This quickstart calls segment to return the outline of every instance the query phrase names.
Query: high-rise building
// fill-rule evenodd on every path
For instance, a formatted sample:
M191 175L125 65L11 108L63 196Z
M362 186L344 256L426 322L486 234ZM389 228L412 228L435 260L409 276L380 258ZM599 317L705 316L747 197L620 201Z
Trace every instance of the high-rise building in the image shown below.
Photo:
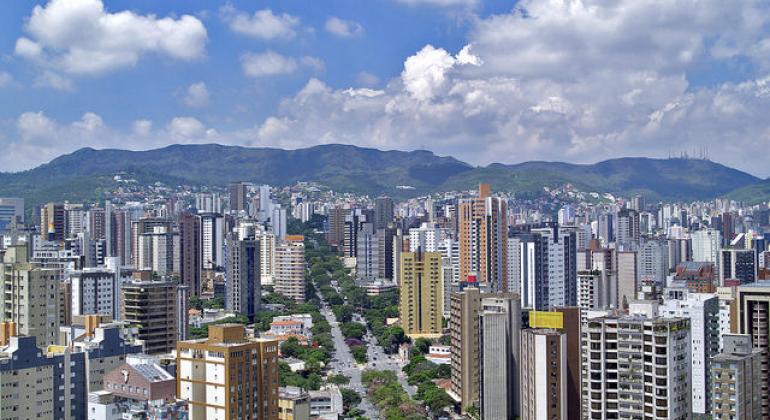
M598 237L601 241L603 246L607 247L610 243L615 241L614 222L614 218L613 214L609 213L605 213L600 215L598 219Z
M201 259L203 254L201 220L197 215L185 212L180 215L179 220L179 272L180 284L188 286L191 296L199 296L201 292L201 275L202 263Z
M337 206L329 210L328 215L328 227L326 235L326 239L329 244L333 246L338 246L342 244L344 240L345 224L345 218L351 213L350 209L343 208L339 206Z
M582 386L583 393L582 418L625 418L690 419L690 325L689 319L633 316L616 317L608 316L586 320L583 331L582 354L583 365Z
M275 246L275 253L274 286L275 292L293 299L298 303L303 303L306 297L305 294L306 287L305 276L306 269L304 239L303 235L287 235L285 240Z
M754 348L762 351L760 356L761 361L760 378L760 396L762 417L767 418L770 414L770 281L759 281L759 282L738 286L737 291L737 312L739 319L737 323L738 333L750 335ZM724 347L727 348L727 342Z
M255 239L239 239L230 234L226 240L226 263L225 272L226 294L225 304L227 309L241 314L253 319L261 304L261 281L260 258L260 242Z
M18 333L23 335L36 337L36 343L42 347L57 344L59 324L59 283L60 269L42 268L37 264L30 262L27 257L27 245L11 246L6 250L0 270L0 288L3 292L1 304L3 308L0 312L0 322L14 322Z
M548 277L549 273L548 266L548 239L544 235L529 233L515 233L509 240L509 251L514 255L508 255L509 262L508 266L514 270L508 273L509 277L509 288L518 285L523 307L533 308L541 310L547 309L550 305L549 287Z
M479 311L479 346L480 366L479 405L481 418L514 420L520 416L520 346L521 314L520 301L517 297L501 296L482 296Z
M45 351L40 349L47 347L42 343L36 342L36 336L17 336L13 324L0 324L0 400L0 418L5 419L86 419L87 383L85 352L72 352L69 348L53 347Z
M490 293L482 294L478 288L469 287L457 293L451 293L451 302L449 327L450 331L451 383L450 396L458 402L464 411L471 406L480 409L483 377L482 364L482 347L480 321L480 315L483 310L482 300L490 298L492 303L497 302L497 306L505 308L507 319L512 327L508 331L518 331L514 336L506 336L511 340L510 351L510 358L514 359L516 363L505 363L512 369L505 373L515 379L514 383L518 383L518 332L520 328L520 312L517 319L515 312L520 310L520 301L517 294L511 293ZM491 332L493 318L490 307L490 321L487 325ZM490 360L499 361L500 354ZM491 345L486 347L488 351L494 351Z
M642 285L654 285L661 288L666 285L666 279L669 272L668 265L668 245L666 241L660 241L652 240L644 243L640 248L638 253L639 261L639 274Z
M92 207L94 208L89 209L87 213L88 222L87 229L91 239L106 239L106 230L105 209L97 207Z
M460 277L463 281L470 276L476 276L477 282L493 291L508 291L507 257L508 245L507 203L500 198L491 196L489 184L480 184L478 197L460 202L458 208L459 223L458 228L458 238L460 245Z
M201 238L200 242L202 255L201 260L203 269L209 270L224 266L224 242L225 232L224 219L221 214L213 213L199 214L201 229Z
M730 243L733 239L735 235L735 221L732 213L726 212L721 215L721 224L720 222L721 230L721 235L724 243Z
M440 253L427 253L419 251L414 253L410 252L401 252L400 269L400 321L405 333L411 337L430 336L440 336L442 330L443 312L443 282L442 257Z
M567 376L567 334L551 329L526 329L521 331L521 420L558 419L567 419L569 408L567 398L568 381Z
M130 250L131 260L131 264L136 269L143 269L150 260L152 252L152 238L146 238L144 242L140 242L142 235L158 233L159 234L166 234L170 235L173 232L170 220L163 218L154 218L146 217L138 220L132 220L130 223L130 230L131 246Z
M0 231L1 233L12 221L17 220L22 223L24 219L24 200L21 198L0 198Z
M706 228L694 232L691 234L692 244L692 260L698 262L709 262L715 265L717 268L716 272L719 272L718 266L720 262L720 252L722 241L721 235L718 230L710 228Z
M715 295L703 293L686 293L676 299L666 299L664 303L659 309L659 315L666 317L678 317L690 319L691 355L691 405L693 413L704 416L711 412L712 403L711 380L711 358L716 355L719 350L719 301Z
M553 225L531 229L532 234L540 236L539 244L541 257L539 261L536 248L534 254L534 261L543 265L539 269L535 267L535 276L529 278L528 282L536 281L536 283L527 287L529 293L533 288L535 292L535 309L544 310L553 307L575 306L577 302L577 258L576 235L573 229L562 229L556 224ZM538 270L541 274L541 280L538 285ZM538 299L538 292L542 298Z
M66 233L66 217L64 204L51 202L43 206L40 211L40 227L42 236L47 240L58 241L64 240Z
M615 253L616 257L617 281L617 303L619 308L627 308L631 301L636 299L637 293L640 287L639 264L637 251L620 251Z
M116 320L120 318L120 280L116 272L101 268L89 268L70 273L71 297L71 316L78 316L95 314L108 316Z
M144 342L144 352L150 354L167 353L174 349L177 339L177 284L172 281L146 281L135 280L122 283L121 294L121 320L130 325L135 325L139 328L136 338Z
M360 209L352 209L348 215L344 218L344 230L342 246L343 254L346 257L356 257L358 249L358 236L362 229L363 225L370 222L370 214L367 212Z
M639 243L640 237L640 226L639 213L634 210L625 208L619 211L616 218L615 241L619 246L627 247Z
M375 199L374 226L375 230L386 228L388 224L393 222L394 216L394 203L392 198L386 196L382 196Z
M726 419L745 420L762 418L762 387L768 384L762 382L762 362L764 350L753 347L751 335L739 335L729 334L724 336L725 346L722 352L713 357L711 371L713 403L713 419Z
M244 212L248 210L247 205L247 196L248 188L246 183L240 182L236 182L229 185L229 193L230 211L236 213Z
M374 225L371 223L363 223L357 237L356 278L370 281L385 277L379 272L380 248L380 244L374 231Z
M155 226L151 232L139 234L136 259L137 265L134 267L141 270L151 270L161 276L169 275L180 272L180 237L178 233L170 231L168 227L162 226Z
M719 264L721 285L726 285L725 280L739 280L741 284L746 284L754 282L757 278L757 273L756 254L754 250L748 249L723 249L721 252L721 259Z
M272 340L247 338L243 325L237 324L209 325L209 337L205 339L177 342L177 394L179 398L187 401L189 406L189 420L219 419L224 420L246 419L267 420L277 419L279 414L278 405L279 372L278 367L278 341Z

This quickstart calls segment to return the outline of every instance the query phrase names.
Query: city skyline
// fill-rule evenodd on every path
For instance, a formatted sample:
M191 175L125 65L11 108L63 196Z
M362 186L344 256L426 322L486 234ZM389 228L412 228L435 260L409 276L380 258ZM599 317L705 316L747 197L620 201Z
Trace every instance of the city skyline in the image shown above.
M350 1L337 1L315 8L300 2L189 2L59 1L4 4L0 41L0 143L6 151L0 162L5 171L28 169L82 147L145 150L177 143L215 143L296 149L330 142L397 150L427 149L477 165L541 160L589 163L620 156L664 157L685 152L696 155L705 151L722 163L762 177L770 175L754 154L769 141L762 120L768 109L766 52L768 5L751 1L728 5L717 1L651 4L627 0L615 2L428 0L377 1L362 6Z

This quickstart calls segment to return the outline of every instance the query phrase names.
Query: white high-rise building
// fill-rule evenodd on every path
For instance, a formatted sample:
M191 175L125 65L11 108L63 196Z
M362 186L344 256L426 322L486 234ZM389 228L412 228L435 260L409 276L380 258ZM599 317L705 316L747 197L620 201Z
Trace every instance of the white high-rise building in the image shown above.
M711 360L719 351L719 300L715 295L702 293L686 293L679 299L666 299L663 305L659 307L659 316L688 318L690 322L691 340L691 382L692 388L691 401L693 414L706 415L711 412L712 393L711 388Z
M439 243L448 236L442 229L424 223L418 228L411 228L409 231L409 244L410 252L417 252L417 248L421 248L423 252L438 252Z
M276 237L272 232L263 230L256 234L260 242L260 260L261 280L263 285L274 285L273 281L275 266L275 253Z
M101 268L92 268L70 273L71 293L71 312L73 316L96 314L109 316L116 320L120 319L119 301L120 297L120 280L117 274L113 271Z
M201 222L201 241L202 263L203 269L213 269L217 267L223 267L225 263L224 248L224 240L225 234L224 219L220 214L212 213L200 214Z
M642 245L639 251L639 273L642 284L649 285L656 285L661 287L665 285L668 272L668 244L664 241L657 241L653 240L647 242Z
M690 418L691 391L690 382L691 354L690 319L635 316L607 316L587 320L583 326L582 353L582 387L584 394L582 400L582 418L596 419L621 418L636 418L685 420Z
M720 255L721 241L722 241L721 234L718 230L710 228L705 228L697 231L691 234L692 242L692 255L693 261L702 262L710 262L714 264L715 268L715 272L719 272Z

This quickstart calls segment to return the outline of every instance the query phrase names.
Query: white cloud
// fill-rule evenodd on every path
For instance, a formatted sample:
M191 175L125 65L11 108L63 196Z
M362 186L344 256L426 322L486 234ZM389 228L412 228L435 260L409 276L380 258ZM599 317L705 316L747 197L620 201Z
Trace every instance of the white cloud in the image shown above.
M430 6L445 7L456 7L461 6L468 7L475 6L478 2L478 0L397 0L400 2L412 6L426 5Z
M234 32L257 38L266 40L275 39L292 39L296 34L295 29L299 26L300 22L299 18L285 13L280 15L276 15L269 9L258 10L252 15L235 9L230 3L220 8L220 14L222 18Z
M185 104L189 107L202 107L207 105L209 101L209 93L206 84L203 82L198 82L193 84L188 87L186 95L183 100Z
M49 70L43 70L36 78L34 82L34 87L47 87L62 91L75 91L74 83L69 79Z
M131 11L107 12L101 0L51 0L44 6L35 6L24 27L29 37L21 37L16 41L15 52L19 56L71 74L98 74L136 65L141 56L148 53L154 53L180 60L192 60L204 56L207 33L201 21L195 17L187 15L176 18L169 17L159 18L153 15L139 15Z
M6 72L0 71L0 88L4 87L8 85L13 81L13 77L8 73Z
M324 66L322 61L316 57L305 56L297 59L279 54L269 50L262 53L247 53L241 56L241 62L244 73L248 76L255 77L262 77L291 74L298 70L300 66L306 66L318 71L322 70Z
M331 34L342 37L353 37L362 35L364 32L363 26L357 22L350 20L344 20L340 18L332 16L327 19L325 23L325 29Z
M458 57L453 57L446 50L435 48L431 45L426 45L422 50L406 59L401 77L406 90L414 97L422 100L431 99L445 84L447 80L447 74L454 66L467 64L480 65L481 60L470 53L468 47L462 49Z
M132 127L132 132L136 135L142 137L149 135L152 129L153 123L149 120L143 119L141 120L137 120L133 122Z

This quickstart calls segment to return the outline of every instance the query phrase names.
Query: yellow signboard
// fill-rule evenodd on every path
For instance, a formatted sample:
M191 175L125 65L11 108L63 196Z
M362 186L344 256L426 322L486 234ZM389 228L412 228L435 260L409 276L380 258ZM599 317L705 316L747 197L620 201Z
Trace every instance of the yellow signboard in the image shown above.
M564 325L563 316L563 312L530 311L529 323L531 328L542 328L563 329Z

